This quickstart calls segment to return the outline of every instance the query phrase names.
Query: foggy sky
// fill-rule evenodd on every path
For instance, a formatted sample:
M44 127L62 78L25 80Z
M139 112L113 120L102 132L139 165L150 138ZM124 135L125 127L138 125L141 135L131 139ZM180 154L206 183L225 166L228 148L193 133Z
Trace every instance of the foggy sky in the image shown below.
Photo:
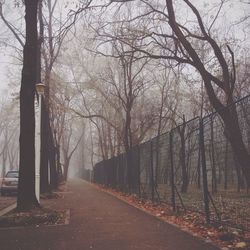
M7 88L10 81L9 80L7 75L8 71L8 66L10 70L16 65L13 65L13 58L9 55L15 51L7 47L3 47L0 43L0 94L6 93L2 91ZM239 19L247 14L250 14L250 4L240 4L240 0L230 0L225 14L226 16L222 20L230 22L238 21ZM14 2L13 3L8 6L4 8L4 13L7 19L11 21L15 24L15 23L20 22L20 15L24 9L18 8L13 8ZM7 43L11 41L13 45L20 47L15 40L14 36L10 33L1 19L0 20L0 40L4 39ZM231 30L232 28L236 34L239 34L240 39L243 39L243 35L238 32L240 32L238 27L231 26ZM203 5L208 1L198 1L199 5ZM15 78L20 80L22 75L16 75ZM23 19L20 25L20 28L23 29ZM60 0L61 6L64 4L64 0ZM62 10L66 13L67 8ZM215 0L212 2L221 2ZM6 37L10 37L7 40ZM249 29L248 34L249 36Z

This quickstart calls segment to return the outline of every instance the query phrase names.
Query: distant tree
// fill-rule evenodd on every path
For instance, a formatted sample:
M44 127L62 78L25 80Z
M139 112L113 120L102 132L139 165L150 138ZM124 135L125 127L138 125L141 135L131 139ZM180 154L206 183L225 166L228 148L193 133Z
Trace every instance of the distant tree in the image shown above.
M17 169L18 165L17 160L18 162L18 149L19 149L16 142L18 140L19 130L19 125L17 115L18 117L17 110L17 105L16 100L10 100L12 101L7 100L3 100L1 103L0 112L0 142L1 140L0 146L1 144L0 149L1 167L2 171L0 173L1 176L4 176L7 170L10 170Z
M74 139L74 130L73 126L74 122L72 119L69 123L68 121L67 127L65 127L65 130L62 139L62 145L63 161L64 159L63 166L63 177L65 181L68 179L68 174L70 163L71 160L73 155L78 147L82 139L84 131L79 135L80 134L77 134L78 138L75 142Z

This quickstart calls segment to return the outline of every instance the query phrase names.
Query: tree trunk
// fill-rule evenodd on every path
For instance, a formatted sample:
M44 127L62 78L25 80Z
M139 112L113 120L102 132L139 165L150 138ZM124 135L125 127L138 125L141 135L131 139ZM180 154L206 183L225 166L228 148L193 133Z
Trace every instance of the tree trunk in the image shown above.
M224 171L225 180L224 178L224 190L227 190L228 186L228 140L226 140L225 156L225 160Z
M49 120L47 120L48 134L48 139L49 157L50 176L50 185L51 189L57 189L58 187L58 176L56 160L56 148L54 144L53 136L51 126L50 128Z
M219 114L225 125L225 130L226 130L228 139L232 147L234 153L237 158L247 183L247 186L250 187L250 156L244 144L239 124L235 105L233 99L233 93L235 81L235 72L230 72L227 61L224 57L220 47L206 31L203 25L202 18L196 8L192 5L190 1L185 1L199 20L199 27L205 39L211 46L214 52L215 57L219 60L221 69L223 74L223 81L208 72L205 67L196 51L178 25L175 18L175 13L172 0L168 0L166 3L167 11L168 9L169 24L172 29L192 60L191 65L197 69L203 78L205 87L211 104ZM214 84L222 89L229 108L224 106L216 95L215 91ZM233 69L235 69L233 52L229 48L229 51L232 57L233 65Z
M9 143L8 140L8 130L7 130L4 135L4 144L2 154L2 175L0 176L4 177L6 174L6 163L7 159L8 143Z
M126 114L126 118L124 132L124 144L126 153L128 153L131 147L132 147L131 134L131 113L130 115L131 111L130 104L128 104L127 107Z
M201 187L201 152L200 147L199 145L198 151L198 155L197 170L197 186L199 190Z
M238 118L235 104L230 104L232 105L222 110L218 110L218 111L222 118L224 122L225 126L225 133L231 145L237 161L239 164L243 173L245 180L247 184L247 187L250 187L250 156L243 141L241 130L240 130ZM234 102L229 102L232 103Z
M6 153L6 146L5 144L4 149L2 153L2 172L1 176L4 177L5 177L6 173L6 158L7 160Z
M250 187L250 156L245 145L243 141L241 130L239 124L236 106L232 97L227 96L227 106L223 106L222 104L215 95L211 85L211 81L207 79L204 75L203 78L209 99L212 105L218 113L222 119L225 126L225 135L230 143L233 152L236 159L239 164L239 167L242 171L248 187Z
M64 163L64 181L67 181L68 175L69 164L69 160L67 158Z
M41 165L40 169L41 177L40 181L41 193L50 192L48 172L49 162L49 146L48 133L49 135L48 128L48 122L49 124L48 116L45 104L44 98L42 98L42 115L41 119L42 123L41 130Z
M58 143L55 148L56 158L56 165L58 172L57 170L58 174L58 181L61 181L63 178L63 174L61 162L60 157L61 159L60 154L60 146Z
M213 117L211 117L210 124L211 134L210 151L210 160L211 164L212 178L212 193L216 193L217 191L216 168L215 160L214 139L214 130L213 121Z
M39 205L35 193L35 122L34 101L35 87L37 76L37 14L38 0L25 0L25 6L26 12L25 16L26 28L26 40L23 53L23 65L21 85L20 96L20 152L19 181L17 201L17 209L20 211L28 210L34 207L38 207Z
M184 122L182 126L183 127L179 127L179 132L181 141L180 156L180 161L182 173L182 182L181 191L182 193L186 193L188 188L188 175L187 170L186 157L185 132L186 127L185 118L184 120L183 118Z

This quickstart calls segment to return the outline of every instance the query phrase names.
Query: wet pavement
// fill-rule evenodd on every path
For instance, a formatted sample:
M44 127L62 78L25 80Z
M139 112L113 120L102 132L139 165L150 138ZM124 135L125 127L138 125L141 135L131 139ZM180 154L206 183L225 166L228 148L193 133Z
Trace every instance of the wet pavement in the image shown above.
M0 229L0 250L83 250L87 249L102 250L203 250L216 250L220 249L212 245L192 236L176 227L162 221L116 198L111 195L101 191L94 186L81 180L77 180L68 182L68 190L60 194L63 198L46 200L46 206L58 209L70 209L70 221L69 225L32 227L9 229Z

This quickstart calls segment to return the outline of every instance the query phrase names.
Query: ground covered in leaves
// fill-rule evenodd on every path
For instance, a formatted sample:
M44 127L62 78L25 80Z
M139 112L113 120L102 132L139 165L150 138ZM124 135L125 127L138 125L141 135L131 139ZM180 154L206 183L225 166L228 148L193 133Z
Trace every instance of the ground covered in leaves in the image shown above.
M43 225L54 225L61 224L63 221L65 216L65 211L56 211L51 209L43 208L38 208L34 209L30 210L32 211L24 212L19 212L15 210L14 210L5 215L1 217L0 218L0 227L12 227L31 226L35 226L37 227Z
M237 229L233 228L229 228L224 226L213 223L208 225L205 221L204 215L198 212L184 211L180 209L173 213L172 207L167 204L161 203L153 203L146 200L140 199L135 195L129 195L110 189L108 189L100 185L95 185L100 189L113 195L129 203L134 206L143 210L169 223L179 226L183 230L187 231L191 233L195 236L203 239L206 241L211 242L215 244L223 249L237 249L250 250L250 232Z
M0 228L13 227L17 227L34 226L36 227L48 225L60 225L65 224L66 218L67 220L68 215L66 210L56 210L49 208L43 207L39 207L41 208L35 208L27 212L19 212L15 209L11 211L3 216L0 217ZM41 194L41 199L44 202L51 200L55 200L63 197L62 196L62 195L55 192L48 192L50 193ZM65 189L65 185L61 185L59 191L63 190Z

